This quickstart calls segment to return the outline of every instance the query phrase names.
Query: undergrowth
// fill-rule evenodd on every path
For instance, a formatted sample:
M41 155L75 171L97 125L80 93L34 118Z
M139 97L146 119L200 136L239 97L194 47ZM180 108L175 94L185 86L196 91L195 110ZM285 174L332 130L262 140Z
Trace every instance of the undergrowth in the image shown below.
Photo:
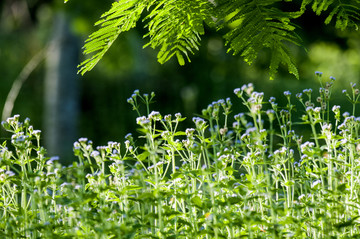
M247 112L233 115L231 98L214 102L202 111L202 117L193 117L194 127L183 131L179 130L181 122L186 119L179 113L172 115L163 115L156 111L150 111L149 105L155 96L136 92L127 100L140 115L136 120L141 133L139 137L128 134L124 143L110 142L106 145L95 147L90 140L83 138L74 143L74 154L78 159L72 165L65 167L58 163L58 157L46 157L46 151L40 144L40 130L34 130L27 119L22 123L17 115L1 123L12 135L10 142L4 142L0 148L0 236L8 238L86 238L284 238L288 237L305 238L355 238L359 236L360 150L359 133L360 119L355 116L360 91L352 83L350 93L343 92L353 106L352 113L342 112L340 106L330 104L334 78L323 84L320 72L315 72L321 84L318 94L307 88L294 96L289 91L283 92L288 104L279 106L272 96L265 102L263 93L256 92L251 83L233 91L247 108ZM295 97L303 106L303 115L299 123L293 117ZM313 134L306 140L301 129L307 127ZM146 106L146 115L142 117L138 106L144 102Z

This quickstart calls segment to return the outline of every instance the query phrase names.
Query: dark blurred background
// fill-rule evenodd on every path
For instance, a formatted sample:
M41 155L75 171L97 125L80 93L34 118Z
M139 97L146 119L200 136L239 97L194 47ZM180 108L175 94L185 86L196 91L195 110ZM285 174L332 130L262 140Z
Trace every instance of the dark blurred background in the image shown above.
M71 159L72 144L78 137L86 137L92 140L95 145L102 145L110 141L122 141L125 135L136 130L135 118L137 117L126 100L136 88L143 93L156 92L156 103L152 105L152 110L157 110L164 114L173 114L180 112L189 119L187 124L192 125L191 118L213 101L221 98L232 97L235 110L241 110L241 103L233 95L233 89L251 82L255 85L256 90L265 92L265 101L271 96L277 97L280 105L285 103L284 91L291 90L295 102L295 94L306 88L318 89L319 85L314 75L314 71L322 71L324 80L333 75L337 80L335 86L337 93L334 97L334 104L348 105L341 93L341 89L349 89L349 82L358 82L360 78L360 33L355 31L340 31L335 29L333 22L329 25L324 25L325 16L317 16L310 11L294 22L300 27L297 32L303 40L306 49L290 46L299 68L300 80L287 73L286 68L280 69L278 76L274 81L270 81L267 72L269 61L268 51L261 52L255 64L249 67L241 58L227 53L220 32L209 29L203 38L200 51L191 57L191 62L181 68L174 59L161 66L156 59L156 50L141 47L148 41L141 36L146 32L141 23L134 29L120 36L103 59L93 70L82 77L76 74L76 67L84 58L81 53L81 48L86 37L96 29L93 25L99 18L102 13L110 8L112 1L108 0L101 1L91 0L84 1L72 0L64 5L62 1L44 0L2 0L0 4L0 70L1 74L0 101L1 113L10 90L15 85L22 86L13 91L14 107L8 106L5 113L20 114L22 118L29 117L35 129L42 129L44 143L51 155L60 155L64 161ZM299 10L299 1L294 1L289 5L282 6L286 10ZM7 135L2 131L2 139L6 139Z

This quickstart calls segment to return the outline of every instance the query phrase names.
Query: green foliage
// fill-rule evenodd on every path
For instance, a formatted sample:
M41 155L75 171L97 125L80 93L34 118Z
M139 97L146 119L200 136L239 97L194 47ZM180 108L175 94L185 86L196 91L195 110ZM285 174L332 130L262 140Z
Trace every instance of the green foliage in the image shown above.
M252 64L262 50L267 47L271 53L269 69L270 79L274 78L280 64L286 65L289 72L299 78L297 67L290 51L289 44L301 45L301 39L295 34L296 26L292 24L292 20L304 14L308 5L312 5L312 10L318 14L328 13L325 24L329 23L335 18L335 27L343 30L350 27L358 29L360 1L356 0L343 2L331 0L327 1L314 0L303 0L298 12L287 12L279 8L281 3L286 5L282 0L240 0L236 1L224 0L195 0L191 1L181 0L121 0L114 3L109 11L102 15L101 20L95 24L100 26L99 30L90 35L84 47L84 53L92 56L80 64L80 73L84 74L95 66L116 39L120 33L127 31L136 26L137 21L143 16L143 21L147 22L148 33L144 35L150 39L146 45L159 50L158 61L164 63L176 55L180 65L185 65L185 58L190 62L189 53L194 54L194 51L199 49L201 36L205 34L204 25L214 28L224 30L224 36L229 51L241 55L248 64Z
M144 36L149 36L150 42L144 46L150 46L153 48L159 48L158 60L161 64L167 61L175 55L177 58L180 65L185 65L184 54L189 62L188 52L194 54L194 49L197 50L201 40L200 36L205 33L203 24L205 21L210 23L213 20L209 19L212 15L212 4L206 0L195 0L191 1L183 0L167 0L159 2L155 8L150 12L144 20L148 20L150 22L145 26L149 28L149 33Z
M42 132L33 129L28 119L21 123L17 115L2 122L3 128L12 134L10 142L0 145L0 237L5 238L160 238L309 238L357 238L360 232L359 226L360 122L355 113L360 97L356 84L351 84L351 91L343 93L353 106L352 114L345 111L342 115L340 106L330 105L335 78L322 84L320 71L315 73L321 84L318 95L309 88L297 94L296 98L303 105L301 122L293 122L292 113L295 107L291 92L285 90L286 105L278 105L272 96L266 104L263 93L256 92L252 83L233 90L248 111L234 115L231 125L232 103L230 98L213 102L202 113L201 117L193 117L194 127L181 132L179 125L185 120L180 113L162 116L158 111L149 112L149 105L155 96L136 92L127 100L139 114L136 121L140 129L140 136L135 138L129 133L124 144L110 141L107 145L95 147L90 140L83 138L74 143L74 153L78 161L67 167L60 165L57 157L47 158L45 149L40 145ZM303 135L305 126L313 131L310 141ZM140 102L146 104L146 116L140 116ZM296 124L303 124L299 129Z
M270 48L271 52L270 73L270 79L274 78L280 63L287 64L289 72L293 74L298 78L298 72L294 61L286 44L290 42L300 46L300 38L294 33L295 27L290 23L291 13L284 12L279 9L274 7L274 3L280 1L254 1L250 0L242 1L228 1L220 0L217 9L219 12L219 19L226 19L219 25L223 28L228 24L234 23L235 26L226 33L224 37L228 45L230 45L229 50L233 50L235 54L240 54L248 64L252 64L262 48Z
M307 5L312 4L312 10L319 16L322 12L330 11L325 21L325 24L329 24L335 16L336 19L335 22L335 27L339 29L344 30L349 27L358 30L358 25L360 18L360 1L358 0L341 1L337 0L338 1L332 0L304 0L301 7L302 11L304 11Z
M135 27L144 9L146 8L149 1L130 0L128 1L124 1L114 2L110 10L102 15L102 19L95 24L102 26L99 30L90 35L84 47L84 54L93 54L91 58L86 60L80 64L80 71L83 75L87 71L91 70L98 62L103 56L111 46L117 38L121 32L127 31Z

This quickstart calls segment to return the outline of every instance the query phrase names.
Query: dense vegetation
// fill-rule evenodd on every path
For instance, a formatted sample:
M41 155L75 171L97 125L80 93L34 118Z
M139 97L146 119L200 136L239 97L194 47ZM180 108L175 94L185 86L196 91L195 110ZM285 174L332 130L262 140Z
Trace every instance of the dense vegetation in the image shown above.
M356 83L350 83L350 91L343 90L344 100L336 106L339 85L332 76L327 83L323 81L321 71L314 74L321 84L318 92L310 88L301 90L298 86L312 83L277 83L287 90L279 95L276 85L271 83L278 100L254 89L270 90L263 77L242 72L240 79L238 73L244 69L235 58L226 58L222 45L249 64L260 61L254 72L266 67L272 80L282 64L298 79L299 75L293 52L299 46L305 46L298 34L301 28L295 23L310 12L323 17L325 25L331 23L339 30L329 38L330 33L323 38L328 42L317 51L326 65L331 51L339 69L348 60L353 70L342 70L355 76L359 72L358 37L351 30L358 30L360 1L304 0L299 1L257 0L121 0L115 2L96 24L100 28L89 36L83 49L90 58L79 65L79 73L84 74L92 69L101 59L104 64L93 77L96 81L91 92L91 81L85 81L84 91L93 101L82 102L86 115L79 125L90 135L95 131L102 132L92 139L120 136L128 127L124 126L126 111L119 106L120 96L134 87L155 89L155 85L166 85L157 89L181 97L188 111L174 114L175 102L156 97L156 111L152 110L155 94L141 94L137 89L127 101L138 115L135 122L139 133L127 134L123 143L111 141L100 147L84 136L75 142L69 165L61 158L50 153L42 146L49 130L35 130L27 117L23 122L18 114L1 122L6 134L1 134L0 157L0 236L6 238L225 238L359 238L359 213L360 143L359 138L360 118L357 113L360 94ZM22 25L27 31L28 23L23 19L50 18L50 8L28 15L20 10L19 0L12 3L9 8L0 2L0 9L15 9L13 21L1 21L0 44L15 46L0 48L0 59L4 69L15 68L13 63L28 51L35 54L46 31L23 33L22 37L3 37L7 30ZM181 69L174 64L163 73L158 75L160 66L148 64L151 57L140 60L137 50L142 35L149 40L145 45L158 50L158 61L163 64L175 56L180 66L191 60L195 66ZM209 95L212 88L221 96L244 79L258 83L247 83L234 91L236 97L214 101L191 120L188 116L196 110L196 100L211 101L215 95ZM103 4L87 1L71 7L74 17L82 9L93 10ZM84 28L86 21L75 18L67 30ZM104 55L119 36L123 37L121 42L108 59ZM108 124L108 112L116 112L116 126ZM161 114L159 109L165 101L173 114ZM42 90L35 82L30 97L38 96ZM346 81L357 81L355 77L340 78L342 88ZM35 103L34 115L40 115L41 107ZM201 45L207 45L201 57L191 55L202 51ZM32 6L44 4L49 1L35 0ZM37 66L31 66L32 70L25 69L28 77ZM5 70L3 79L12 81ZM19 49L17 43L22 41L26 47ZM164 77L155 84L150 79ZM314 31L309 28L304 30L310 36ZM111 82L107 80L106 74L113 74ZM303 70L313 64L309 59ZM86 107L101 109L95 113ZM317 37L323 33L315 27ZM137 31L121 34L137 27ZM333 40L340 46L330 45ZM97 129L88 127L92 122Z
M307 88L295 96L303 106L303 115L299 123L293 117L295 95L288 91L284 92L287 105L278 105L274 96L266 100L264 93L256 92L252 83L234 90L235 96L249 109L243 113L232 112L233 104L230 98L213 102L203 111L201 116L192 118L195 127L180 131L180 124L185 120L180 113L173 115L163 115L148 108L155 95L136 92L127 100L140 115L136 120L140 134L138 138L128 133L125 143L110 142L106 145L95 147L90 140L83 138L74 143L74 153L78 160L68 167L60 165L57 157L47 157L45 149L40 145L41 131L33 129L27 118L23 123L17 115L1 123L3 127L12 134L11 141L2 143L0 158L0 236L11 238L26 237L30 238L77 237L102 238L270 238L292 237L311 238L354 238L359 236L358 216L359 204L359 136L360 120L354 115L360 94L356 84L351 84L350 92L342 91L353 106L352 113L343 112L340 106L330 104L335 77L328 82L322 83L318 94ZM302 135L303 130L294 130L298 123L312 130L311 138ZM143 117L139 108L143 102L146 106L146 112ZM322 72L316 72L316 76L321 80Z

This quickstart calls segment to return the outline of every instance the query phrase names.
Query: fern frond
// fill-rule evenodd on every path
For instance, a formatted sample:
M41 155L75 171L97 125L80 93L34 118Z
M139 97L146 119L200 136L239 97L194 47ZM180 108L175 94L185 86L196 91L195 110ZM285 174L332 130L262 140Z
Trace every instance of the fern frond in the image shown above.
M204 21L207 21L214 6L207 0L164 0L158 2L156 6L144 20L148 20L149 21L146 26L150 32L144 36L150 38L150 42L143 47L149 46L154 49L159 48L160 49L157 57L159 62L163 63L167 61L175 55L180 65L184 65L185 61L184 56L190 63L189 53L194 54L194 51L199 49L201 37L204 33Z
M121 33L127 31L136 26L136 24L145 8L149 7L154 1L138 0L123 0L118 2L114 2L110 10L106 12L101 16L101 20L94 24L101 27L100 29L90 35L85 44L83 48L83 52L87 55L91 55L90 59L86 60L79 65L79 73L84 74L89 71L95 66L108 50L119 35Z
M336 20L335 27L339 29L344 30L349 27L354 27L357 31L358 29L358 25L360 21L360 1L336 1L339 3L334 8L326 19L324 24L329 24L336 15Z
M312 3L312 9L318 16L324 12L329 10L330 12L328 16L325 20L325 24L329 24L335 17L335 27L339 29L344 30L347 28L352 27L358 30L358 26L360 21L360 0L349 0L345 1L337 0L303 0L302 7L303 11L305 10L306 6Z
M228 23L235 23L238 25L226 33L224 37L229 48L228 51L232 51L236 54L240 54L248 64L252 64L257 57L259 52L265 48L270 48L271 52L271 59L269 71L270 75L270 80L274 78L280 63L287 65L289 72L298 78L299 76L290 52L286 44L289 43L300 45L300 38L294 32L295 27L291 23L291 13L282 12L273 5L281 0L264 0L260 1L244 0L234 1L220 0L217 9L220 13L220 19L227 19L223 22L220 22L222 28L226 27Z

